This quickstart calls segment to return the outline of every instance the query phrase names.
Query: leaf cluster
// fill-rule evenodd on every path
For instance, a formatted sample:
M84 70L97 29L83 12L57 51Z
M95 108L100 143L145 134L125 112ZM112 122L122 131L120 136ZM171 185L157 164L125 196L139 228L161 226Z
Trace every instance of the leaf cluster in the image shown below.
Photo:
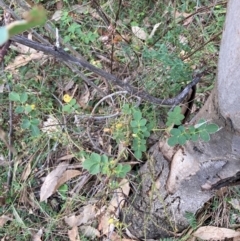
M178 106L176 106L173 110L173 111L168 112L167 122L166 123L167 127L171 127L173 125L181 125L182 123L183 118L184 120L184 116L181 112L181 108Z
M9 93L9 100L15 102L17 105L15 111L15 113L20 114L24 114L24 116L22 116L21 128L24 129L28 129L31 131L31 135L34 136L38 136L40 133L39 125L40 123L39 119L35 118L34 107L34 105L31 105L27 104L28 99L28 95L26 92L20 93L18 93L13 91Z
M104 155L100 155L96 153L91 153L91 155L86 157L85 161L83 163L83 168L89 171L90 174L94 175L99 174L103 174L109 176L113 176L121 178L124 178L129 171L131 170L131 166L127 164L122 164L118 163L112 159L108 158L108 156Z
M219 130L219 126L213 123L207 123L204 119L200 119L202 120L199 120L198 124L194 126L190 126L186 127L182 126L182 125L177 128L172 128L170 132L171 136L168 140L168 144L171 146L174 146L178 144L183 145L189 140L193 141L197 141L200 137L203 141L207 142L210 141L210 134L212 134L218 131Z
M142 111L139 108L133 107L128 104L124 104L122 108L123 117L122 121L118 121L118 123L113 130L113 137L118 143L122 141L124 141L128 146L129 142L131 144L131 148L133 151L136 158L140 158L142 157L142 153L146 151L147 147L147 139L150 135L150 131L152 130L154 124L143 117Z
M62 111L67 113L69 114L75 112L78 108L79 110L79 105L77 104L76 99L71 99L71 101L63 106L62 109Z
M142 157L142 153L146 151L147 147L146 144L146 140L150 135L149 129L147 125L147 121L146 119L142 117L142 113L141 110L137 109L139 110L134 110L133 113L132 117L133 117L132 121L130 123L130 127L131 125L133 139L132 144L132 148L134 151L134 155L137 157L135 158L140 158Z

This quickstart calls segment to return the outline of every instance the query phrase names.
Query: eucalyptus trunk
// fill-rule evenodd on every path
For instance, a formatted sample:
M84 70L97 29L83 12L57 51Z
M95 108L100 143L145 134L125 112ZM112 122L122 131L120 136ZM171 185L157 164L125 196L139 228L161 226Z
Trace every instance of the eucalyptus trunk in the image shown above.
M176 149L170 148L162 141L153 146L149 152L149 158L146 164L140 169L141 183L132 196L128 206L123 210L123 219L128 225L129 231L138 238L160 238L173 236L182 231L189 225L186 216L187 212L195 214L199 211L208 200L213 197L217 189L225 186L236 185L240 180L240 138L239 134L240 128L240 16L240 0L230 0L228 3L226 20L221 42L218 67L217 81L211 94L204 106L191 122L193 124L202 118L211 122L218 124L221 128L218 132L212 135L210 142L204 142L200 140L197 142L189 142L185 145Z

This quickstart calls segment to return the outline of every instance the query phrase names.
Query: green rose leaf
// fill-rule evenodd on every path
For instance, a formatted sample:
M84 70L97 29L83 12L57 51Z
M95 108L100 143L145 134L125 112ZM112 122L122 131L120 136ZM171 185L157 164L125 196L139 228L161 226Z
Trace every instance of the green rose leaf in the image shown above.
M134 150L134 154L136 158L141 159L142 157L142 152L140 150L136 150L135 152Z
M181 130L176 128L172 128L174 129L171 129L170 134L175 136L179 136L181 134Z
M176 146L174 145L178 144L178 138L175 136L173 136L169 138L168 141L167 140L169 146Z
M134 110L133 115L134 120L139 121L142 119L142 115L141 111L135 111Z
M26 114L30 113L32 111L32 107L30 105L26 105L28 106L25 106L24 110Z
M180 145L184 145L186 143L187 139L184 135L182 135L178 137L178 142Z
M28 129L31 125L31 124L30 120L26 119L24 119L21 124L21 128L24 129Z
M210 140L210 136L208 132L204 130L205 131L201 131L200 134L200 136L202 140L208 142Z
M191 136L191 140L195 142L198 140L198 134L194 134Z
M33 123L30 127L30 129L33 137L34 136L39 136L40 134L40 130L37 125L33 125Z
M131 127L137 127L138 126L138 122L134 120L135 121L131 121L131 124L130 122Z
M70 100L69 105L73 106L74 105L76 104L76 99L71 99L71 102Z
M25 110L26 109L22 106L17 106L15 110L16 113L20 113L19 114L24 112Z
M40 120L35 118L36 119L32 119L31 122L32 125L39 125L40 124Z
M203 119L200 119L196 125L194 126L195 128L200 130L201 129L202 130L203 128L204 130L207 124L207 121Z
M127 164L128 165L118 164L116 168L115 167L115 172L117 177L124 178L129 171L131 170L131 166Z
M205 129L208 133L214 133L218 131L219 130L219 126L218 125L213 123L214 124L208 124Z
M64 112L68 112L68 114L71 110L71 106L67 104L68 105L64 105L62 108L62 109Z
M9 100L14 101L19 101L20 103L20 95L18 93L14 92L10 92L9 95Z
M166 124L168 127L175 124L176 125L181 125L181 121L184 119L184 115L181 112L181 108L178 106L176 106L173 111L168 113L167 123Z
M20 101L21 103L25 103L28 99L28 95L25 91L24 93L20 94Z
M146 130L146 131L143 132L144 137L149 137L150 136L150 132Z
M147 122L147 120L145 119L141 119L139 123L140 126L145 126Z

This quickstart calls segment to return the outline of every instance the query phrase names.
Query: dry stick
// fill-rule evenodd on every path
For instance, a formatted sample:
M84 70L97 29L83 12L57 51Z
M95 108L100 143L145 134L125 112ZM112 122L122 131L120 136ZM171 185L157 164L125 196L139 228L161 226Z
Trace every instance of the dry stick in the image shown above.
M10 147L12 147L12 143L13 127L13 122L12 124L13 118L13 107L12 109L13 104L12 101L9 101L9 126L8 139L8 143ZM7 184L10 191L10 189L12 184L13 176L13 170L14 166L13 157L13 153L10 148L9 151L9 155L8 153L9 163L9 169L7 179ZM11 90L9 84L8 87L7 85L9 94Z
M92 72L95 73L104 78L111 83L120 86L124 90L125 90L131 95L138 96L144 100L158 105L165 106L172 106L180 104L185 98L188 94L191 88L199 82L201 77L203 73L197 74L194 78L183 90L180 94L173 98L167 99L160 99L152 96L145 91L134 87L128 83L123 81L119 79L115 76L103 70L96 67L85 60L84 59L80 59L68 54L67 52L62 49L56 49L52 46L44 45L30 40L24 37L20 36L15 36L10 39L12 40L32 48L36 50L41 51L48 55L51 55L61 61L74 64L80 67L87 69Z

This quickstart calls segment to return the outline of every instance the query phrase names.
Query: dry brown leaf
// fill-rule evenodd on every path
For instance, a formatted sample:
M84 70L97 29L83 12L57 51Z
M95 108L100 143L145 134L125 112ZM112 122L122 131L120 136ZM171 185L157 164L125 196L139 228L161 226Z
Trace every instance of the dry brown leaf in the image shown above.
M58 185L58 181L67 168L69 164L67 162L63 162L59 164L56 169L55 169L48 174L43 184L42 185L40 192L40 201L46 201L48 197L50 197L56 190L56 186Z
M85 85L85 90L81 95L78 101L78 102L81 107L86 108L86 105L89 101L90 96L90 92L86 84Z
M83 210L81 214L76 216L77 215L73 215L69 217L65 217L65 223L69 225L71 227L78 226L82 224L86 224L89 220L91 220L96 217L95 207L93 205L89 204L89 205L84 206Z
M0 227L3 227L8 221L12 221L13 219L5 215L1 215L3 216L0 216Z
M110 202L108 210L111 211L117 210L115 209L118 208L118 211L115 216L118 216L121 208L122 208L125 202L126 196L130 195L129 194L130 189L129 182L127 179L122 179L120 183L119 184L119 188L117 189L116 190L113 197Z
M75 84L75 81L71 80L68 80L67 84L64 85L63 91L67 92L71 89L72 89Z
M43 130L43 132L48 134L49 138L55 138L57 134L61 133L62 131L61 127L60 129L58 118L57 120L53 115L49 115L47 120L44 122L43 123L42 132Z
M96 237L100 237L100 232L96 229L90 226L81 226L80 229L81 233L83 233L83 235L92 239L95 239Z
M43 230L42 229L38 229L40 230L35 234L33 234L32 239L32 241L42 241L41 236L42 238Z
M240 238L240 232L235 231L231 229L215 227L213 226L207 226L203 227L198 228L198 230L193 233L193 237L194 236L201 239L206 240L223 240L227 238L231 238L238 237Z
M55 189L55 191L57 191L59 187L69 180L73 178L82 174L82 172L77 170L66 170L59 179Z
M81 217L82 219L81 215L72 215L68 217L65 217L64 219L65 223L71 227L73 227L77 226L78 223L81 223Z
M25 186L20 190L19 201L26 206L29 205L28 189L27 186Z
M29 176L31 172L31 161L28 161L28 162L24 169L22 173L21 178L22 181L26 181Z
M126 235L130 238L134 240L137 239L130 231L127 227L125 229Z
M56 3L56 9L58 10L63 9L64 5L63 0L57 0Z
M0 166L8 166L9 165L9 161L7 160L6 159L1 153L0 155ZM0 139L1 141L1 136ZM1 134L0 133L0 135L1 135Z
M114 223L114 219L117 219L121 210L125 202L125 196L128 196L129 194L130 188L129 183L127 179L123 179L119 184L120 188L116 189L108 207L106 212L102 217L99 224L99 228L97 229L101 230L104 235L107 235L113 231L115 227ZM117 220L115 221L118 222Z
M68 236L70 240L71 241L80 241L80 239L78 231L78 227L76 226L75 226L70 230L68 230Z
M37 60L41 59L42 60L44 56L43 52L35 52L37 53L32 53L29 55L20 55L15 58L14 61L5 68L7 70L14 70L22 66L24 66L30 62L32 60Z
M60 20L63 15L63 11L61 10L56 10L54 14L52 16L51 20L56 21L56 22Z
M138 38L142 40L146 40L148 38L148 34L146 33L144 29L137 26L132 26L132 31L134 35Z

